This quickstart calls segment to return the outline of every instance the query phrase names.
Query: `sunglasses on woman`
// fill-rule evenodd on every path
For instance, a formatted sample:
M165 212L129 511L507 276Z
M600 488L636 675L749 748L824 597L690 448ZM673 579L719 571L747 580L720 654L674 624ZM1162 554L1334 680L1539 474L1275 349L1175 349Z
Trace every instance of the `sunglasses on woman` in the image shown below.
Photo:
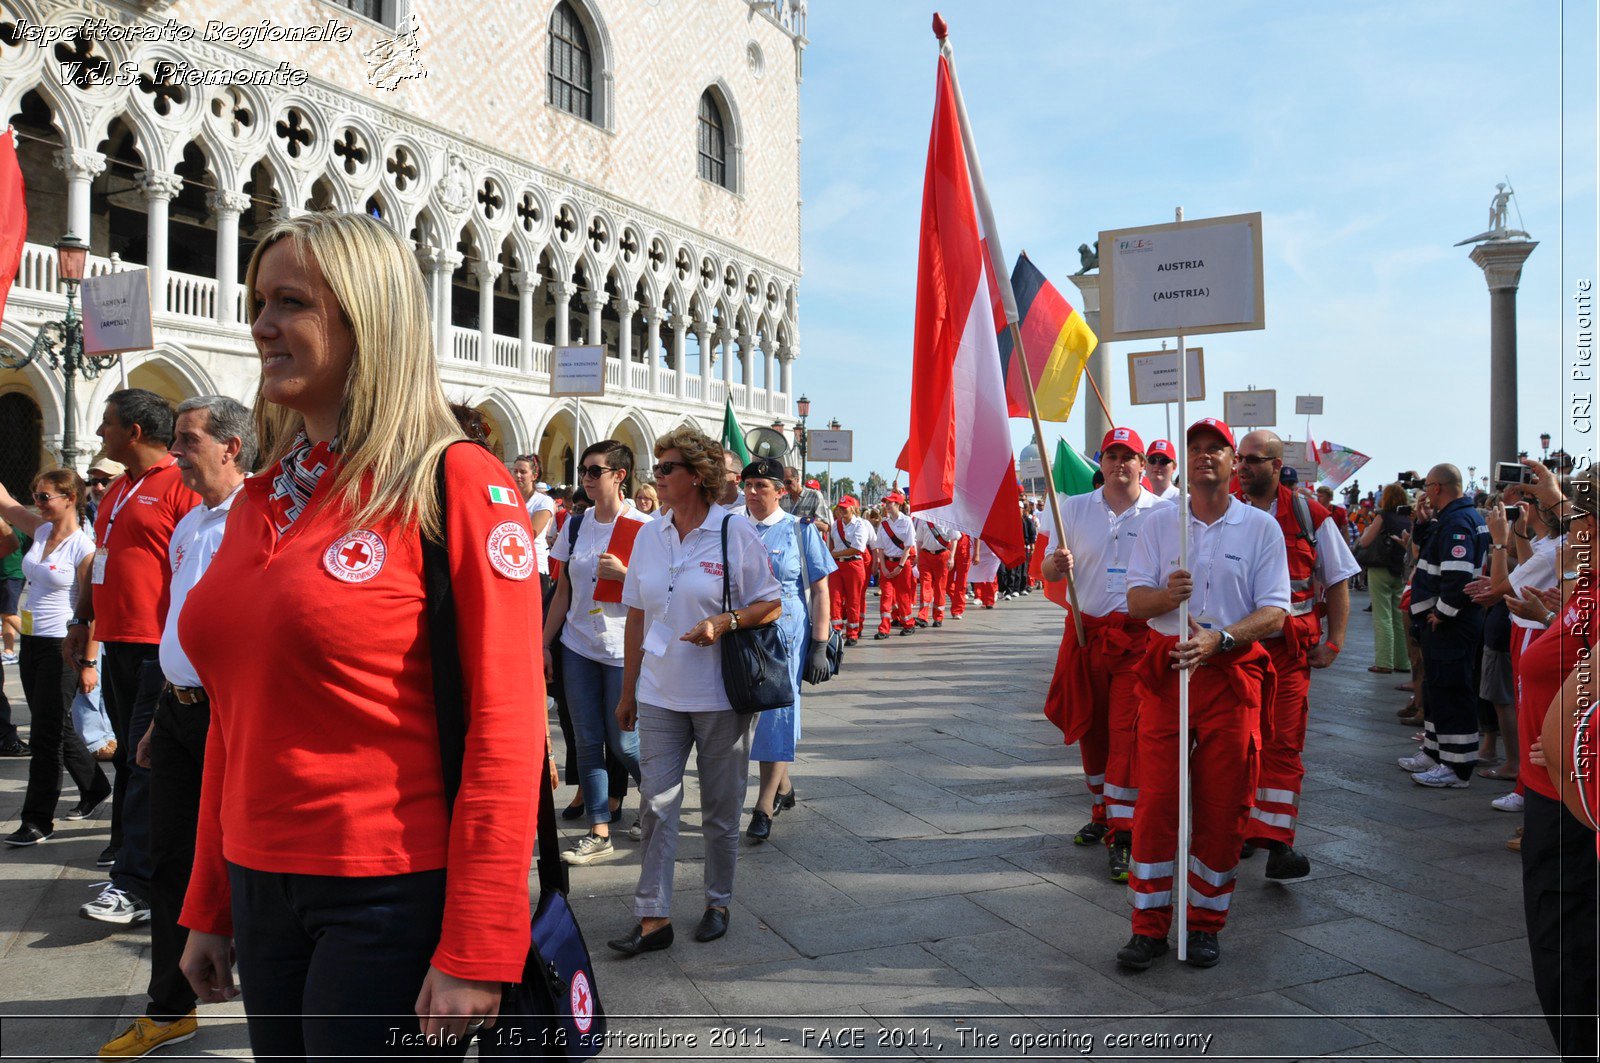
M653 473L658 479L669 475L676 470L680 468L689 468L689 463L685 461L664 461L656 464L653 468Z
M618 471L607 466L601 465L590 465L580 468L580 475L586 479L596 479L602 477L608 473Z
M35 492L32 497L35 503L40 504L44 504L55 498L64 498L69 497L63 493L54 494L39 492Z

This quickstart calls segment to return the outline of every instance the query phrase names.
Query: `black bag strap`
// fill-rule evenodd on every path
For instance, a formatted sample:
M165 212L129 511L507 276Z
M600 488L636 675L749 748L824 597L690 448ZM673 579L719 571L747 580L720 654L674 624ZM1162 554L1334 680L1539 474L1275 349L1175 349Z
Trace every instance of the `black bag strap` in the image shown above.
M732 612L731 601L730 576L728 546L728 527L733 515L729 514L724 517L721 526L721 553L723 568L723 604L725 612Z
M467 727L466 712L462 695L463 681L447 543L446 449L438 461L435 480L440 512L440 535L437 541L424 534L421 538L426 606L425 610L431 648L434 696L447 809L453 810L461 782ZM565 895L569 888L567 868L560 859L558 836L554 811L548 755L542 759L537 818L538 872L540 891L557 890Z
M571 553L575 548L577 536L585 514L581 512L570 517L567 523L567 535L569 551L569 562Z

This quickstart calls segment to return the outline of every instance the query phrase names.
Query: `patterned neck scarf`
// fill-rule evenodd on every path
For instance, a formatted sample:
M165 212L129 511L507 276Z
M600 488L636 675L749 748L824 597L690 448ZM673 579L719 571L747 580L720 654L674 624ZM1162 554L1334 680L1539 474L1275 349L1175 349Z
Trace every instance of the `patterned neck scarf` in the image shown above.
M324 473L332 466L335 454L340 450L337 436L331 443L312 444L303 428L297 435L290 450L279 463L279 472L273 482L273 490L270 500L273 504L275 524L280 535L286 532L303 512Z

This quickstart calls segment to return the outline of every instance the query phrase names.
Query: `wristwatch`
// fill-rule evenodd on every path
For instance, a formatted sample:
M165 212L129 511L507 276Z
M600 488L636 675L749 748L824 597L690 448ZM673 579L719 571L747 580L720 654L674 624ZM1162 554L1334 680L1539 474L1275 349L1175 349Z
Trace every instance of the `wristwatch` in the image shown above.
M89 626L91 621L81 617L73 616L66 625L67 627L80 626Z
M1225 629L1220 630L1220 641L1217 652L1226 653L1231 651L1237 647L1237 641L1231 633Z

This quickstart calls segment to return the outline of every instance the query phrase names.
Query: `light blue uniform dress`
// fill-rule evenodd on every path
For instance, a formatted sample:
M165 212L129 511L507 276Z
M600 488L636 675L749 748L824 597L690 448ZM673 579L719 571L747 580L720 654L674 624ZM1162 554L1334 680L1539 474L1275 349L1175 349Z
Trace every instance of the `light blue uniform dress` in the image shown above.
M773 524L765 525L749 518L767 548L769 564L782 589L782 615L777 622L789 654L794 704L758 714L749 759L759 762L793 762L801 730L800 709L802 678L812 642L810 635L809 588L804 586L800 558L795 537L795 517L779 511ZM813 582L824 579L838 567L814 525L803 525L800 530L805 545L809 579Z

